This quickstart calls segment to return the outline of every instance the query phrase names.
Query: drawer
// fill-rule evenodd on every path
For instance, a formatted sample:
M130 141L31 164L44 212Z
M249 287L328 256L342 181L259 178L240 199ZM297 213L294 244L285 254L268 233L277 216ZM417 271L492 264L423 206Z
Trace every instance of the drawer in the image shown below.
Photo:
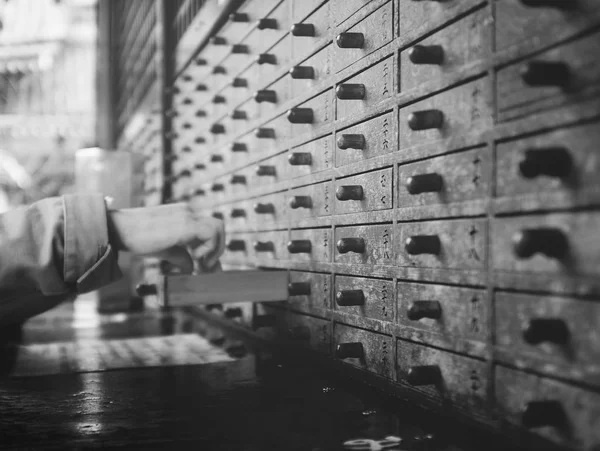
M423 35L427 32L441 27L451 21L455 18L484 3L482 0L438 1L428 1L398 0L399 22L399 32L398 34L401 38L408 35L412 38Z
M600 123L595 123L560 129L548 133L538 134L497 144L496 193L498 197L512 197L524 195L539 197L555 194L560 195L566 205L584 200L583 192L596 190L599 184L600 161L597 157L597 144L600 140Z
M596 278L600 272L600 241L597 236L600 225L600 215L596 212L582 212L578 213L555 213L544 215L535 215L520 217L496 218L492 225L492 248L494 267L496 271L505 272L509 271L524 274L545 274L555 276L568 276L585 275Z
M332 44L328 45L297 65L292 68L289 75L290 79L292 94L293 97L300 96L312 90L317 86L321 84L331 76L331 64Z
M292 59L291 50L291 39L290 35L286 35L285 37L268 49L258 55L256 61L258 68L257 73L261 80L267 81L271 79L284 68L290 64Z
M439 157L399 166L398 171L398 183L399 191L397 204L400 208L407 207L429 205L450 204L478 199L488 196L492 169L492 155L488 148L481 148Z
M358 61L391 41L393 37L393 13L392 2L390 1L353 26L337 36L335 40L334 67L336 72L340 71L357 61ZM348 33L354 33L350 36Z
M226 245L221 262L229 264L241 264L248 263L252 250L253 243L248 233L232 233L228 232Z
M252 234L252 254L257 264L262 265L268 265L276 260L285 259L287 254L286 250L286 246L288 239L288 234L287 230L281 230L277 231L268 231L256 232Z
M247 230L254 226L253 217L254 217L253 208L255 202L252 200L245 200L232 203L223 208L224 217L226 221L227 230L243 229ZM247 249L251 249L249 245Z
M522 294L497 292L495 296L495 326L497 346L504 349L508 357L527 367L531 366L532 361L537 370L555 376L559 375L571 379L585 380L600 386L600 370L598 366L600 359L600 302L555 296L538 296Z
M285 323L284 330L281 331L283 336L288 342L299 346L306 347L321 353L331 355L331 324L329 321L322 319L286 311L285 314Z
M323 0L292 0L292 17L295 24L303 20L323 2Z
M432 221L408 223L398 223L397 232L398 245L397 252L397 265L405 267L464 269L484 269L486 265L487 220L483 219L459 219L455 220Z
M321 138L306 143L292 149L288 155L288 166L287 174L292 178L306 175L322 171L328 169L332 166L333 152L333 135L330 134Z
M337 85L336 92L337 119L343 119L350 116L366 112L374 106L389 98L393 90L393 57L390 57Z
M501 414L512 423L563 446L567 446L578 449L592 449L600 440L600 395L559 382L503 367L497 365L495 373L496 401Z
M383 225L356 226L350 227L337 227L335 231L335 242L336 248L335 261L340 263L357 264L371 264L388 265L393 263L393 249L394 245L393 228L391 224Z
M292 221L311 218L326 216L330 215L333 209L332 203L333 193L332 182L329 181L315 184L297 188L290 190L287 200L287 219Z
M236 75L249 66L254 60L256 56L251 53L251 49L245 44L232 41L228 47L226 52L231 52L218 64L224 68L225 68L226 72L232 76ZM233 47L234 42L236 46L235 49ZM233 53L233 51L237 52Z
M334 119L333 114L332 90L330 89L288 111L287 118L291 125L291 136L295 137L301 134L313 132Z
M562 39L572 36L598 22L600 10L600 4L595 0L578 0L574 2L565 2L573 6L565 10L550 6L546 7L528 6L520 0L498 0L495 5L496 27L496 49L500 51L525 46L531 50L547 46Z
M390 209L393 205L393 183L392 168L386 169L348 177L337 179L335 182L335 214L341 214L380 210Z
M290 231L290 239L287 245L287 259L306 261L327 262L331 261L331 228L324 228L322 229L298 229Z
M290 77L284 76L265 88L266 91L273 91L275 94L276 102L264 101L258 102L257 100L253 100L257 108L259 116L264 118L270 116L279 109L279 107L287 102L292 98L291 91L291 81ZM257 95L261 95L261 90L257 91Z
M333 11L335 11L334 24L338 25L343 22L347 19L372 1L373 0L331 0L332 6Z
M231 194L231 189L228 178L226 176L222 176L217 178L203 187L208 197L213 202L222 202L226 200Z
M392 113L387 113L382 115L342 130L336 133L336 167L342 166L371 158L391 152L397 148L397 137L396 122L392 117Z
M289 155L285 152L279 154L258 162L257 164L245 169L248 171L249 187L257 187L275 184L283 181L287 179L289 169L288 156Z
M248 204L248 216L253 224L260 226L280 223L288 220L288 207L287 203L286 192L279 192L252 199Z
M470 416L486 416L487 394L489 384L485 362L475 359L401 340L397 340L397 372L398 380L412 386L414 390L418 391L435 400L462 410L468 411Z
M477 341L483 343L487 341L489 333L489 325L488 321L490 305L486 291L452 286L403 282L399 282L397 287L398 307L398 323L403 326L403 336L412 340L423 341L428 339L420 331L431 332L439 335L439 339L447 346L454 347L461 341L466 340Z
M337 360L341 360L351 365L379 375L389 379L393 379L393 346L392 337L385 335L349 326L337 323L334 323L334 355Z
M320 310L327 310L331 308L331 275L327 274L295 271L290 271L290 281L288 303L289 308L305 311Z
M302 20L295 21L291 29L292 49L294 60L314 52L316 44L328 36L331 32L333 28L330 6L330 2L326 2L306 18ZM310 4L310 1L305 2Z
M267 152L281 150L281 146L291 137L291 127L286 115L281 115L255 129L253 133L254 134L252 148L261 152Z
M385 321L393 321L394 317L394 307L393 303L394 289L392 281L380 279L335 275L334 309L342 313L348 313L353 315Z
M265 51L276 43L290 29L290 2L284 1L278 4L272 11L263 13L260 17L256 17L256 27L244 41L250 46L252 54L256 55Z
M596 53L600 34L596 33L584 38L550 50L529 59L499 70L497 74L498 108L498 121L505 121L512 120L543 111L567 105L589 99L590 95L597 95L600 91L600 61L596 57Z
M433 152L442 152L472 145L482 142L481 132L493 126L487 86L485 78L471 82L441 93L401 109L399 113L400 149L405 149L411 147L435 142L439 144Z
M462 67L485 58L492 51L485 46L490 43L486 38L487 21L489 14L487 9L480 9L419 42L410 48L401 51L399 66L401 75L399 90L406 92L418 87L425 83L442 79L450 74L458 72Z

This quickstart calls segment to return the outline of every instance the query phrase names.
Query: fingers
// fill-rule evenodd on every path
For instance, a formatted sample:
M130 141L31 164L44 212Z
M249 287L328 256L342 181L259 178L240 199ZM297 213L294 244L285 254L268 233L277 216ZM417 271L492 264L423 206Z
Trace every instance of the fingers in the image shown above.
M170 263L175 266L179 268L183 274L189 274L193 273L194 266L192 258L189 252L184 248L180 246L175 246L153 254L155 256Z
M209 238L207 239L193 250L194 256L198 261L200 266L203 271L210 271L216 266L220 257L224 251L225 247L225 234L224 225L221 220L213 223L215 228ZM202 241L202 237L198 237L198 241Z

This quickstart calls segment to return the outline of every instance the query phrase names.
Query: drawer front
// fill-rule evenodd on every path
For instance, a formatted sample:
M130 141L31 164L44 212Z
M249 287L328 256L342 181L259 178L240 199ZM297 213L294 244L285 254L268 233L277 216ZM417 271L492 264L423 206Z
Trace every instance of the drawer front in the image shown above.
M257 102L252 100L257 106L259 117L271 117L280 107L282 105L289 101L292 97L291 88L291 80L288 76L284 76L265 88L267 90L275 91L276 95L276 103L268 102Z
M313 52L315 48L315 44L321 41L331 33L333 27L332 22L330 1L321 6L315 11L310 14L307 18L294 22L297 23L311 24L314 28L314 36L294 36L292 33L292 50L294 58L297 59Z
M393 183L392 168L382 170L338 179L335 182L335 214L341 214L380 210L390 209L393 205ZM345 197L353 190L362 189L362 200L353 200L358 198Z
M333 209L333 193L332 182L325 182L293 189L289 193L287 197L287 211L288 219L292 221L308 218L327 216L330 215Z
M327 274L292 271L290 273L290 284L308 284L308 292L303 290L307 287L304 285L292 285L288 300L289 307L297 310L307 311L320 310L327 310L331 308L331 275Z
M592 449L600 440L600 395L555 381L503 367L496 366L496 401L502 414L511 422L558 444L579 449Z
M281 150L283 143L289 139L291 135L291 127L286 115L281 115L265 123L253 131L252 148L262 152Z
M339 227L335 229L335 262L354 264L373 264L388 265L392 263L393 259L393 248L394 244L393 229L392 225L372 225L368 226L346 227ZM342 254L339 249L344 249L340 240L345 240L351 238L362 239L364 242L364 249L356 248L364 252L358 252L350 251Z
M266 186L281 182L287 179L289 167L288 161L287 160L288 156L286 152L284 152L261 161L254 165L248 167L244 170L247 175L248 185L250 187Z
M597 95L600 90L598 83L600 76L600 61L596 57L597 46L600 39L600 34L596 33L587 37L545 52L533 58L507 67L498 71L497 78L498 104L498 121L509 121L539 112L585 100L591 95ZM531 69L531 65L536 63L563 63L567 69L568 74L554 86L542 86L536 85L535 72ZM548 69L542 77L547 78L552 72ZM526 78L531 71L531 82Z
M333 154L333 135L330 134L321 138L314 140L291 149L288 155L288 168L287 172L289 177L293 178L319 172L328 169L332 166ZM291 154L303 154L307 153L310 154L310 164L292 164L289 159L294 159Z
M558 213L509 218L495 219L492 226L492 248L495 271L510 271L524 274L531 273L568 276L585 275L597 277L600 272L600 240L598 240L598 231L600 227L600 216L596 213ZM550 256L542 251L549 251ZM551 235L543 235L549 231ZM533 254L530 249L537 250Z
M366 56L390 42L393 36L393 13L392 2L390 1L375 11L355 25L344 32L353 33L362 33L364 36L364 42L361 48L340 48L339 45L335 45L334 62L335 71L338 72ZM337 38L339 42L339 35Z
M332 5L332 9L336 12L334 19L335 26L341 23L361 9L373 0L331 0Z
M393 57L389 57L338 85L336 92L337 120L342 119L365 112L389 97L393 91ZM364 93L358 92L345 92L350 90L348 85L360 85L364 89ZM363 94L363 98L353 99L344 98L348 95L355 96L358 94Z
M255 203L254 199L235 202L221 209L227 226L226 229L231 230L249 229L255 226L256 221L254 219L253 207ZM248 244L247 248L250 249L252 243L246 243Z
M291 132L294 137L304 133L310 133L333 120L333 109L332 90L328 90L323 93L313 98L302 104L298 105L299 108L306 108L312 110L312 123L291 123Z
M285 324L283 334L287 341L299 346L307 347L318 352L329 355L331 352L331 324L329 321L299 314L292 312L285 312Z
M292 15L294 23L297 23L302 21L318 7L322 2L322 0L292 0Z
M337 323L334 324L334 352L337 359L356 367L372 372L389 379L393 379L393 346L392 337ZM362 348L361 357L345 357L341 352L343 346L350 344L359 344Z
M324 262L329 262L331 258L331 228L327 228L323 229L299 229L290 231L290 243L292 244L298 240L306 240L311 242L311 252L290 253L288 248L287 253L287 258L293 260Z
M248 206L250 223L255 224L258 226L275 224L285 222L288 220L288 206L286 192L280 192L255 198L248 202Z
M456 220L430 221L410 223L399 223L397 227L397 261L399 266L408 267L461 269L484 269L486 260L486 245L487 227L486 220L476 219L458 219ZM424 250L432 253L423 253L417 254L408 252L423 252ZM425 243L420 237L427 237ZM440 250L436 255L433 250Z
M489 334L488 318L490 305L486 291L452 286L401 282L397 286L398 308L398 322L407 328L439 334L449 345L461 340L469 340L485 342ZM424 341L421 334L406 329L406 338Z
M490 179L492 162L491 153L487 147L430 159L399 166L398 171L398 186L399 191L397 204L400 208L405 207L442 204L449 204L479 199L485 197L489 194Z
M462 356L401 340L397 341L397 372L398 380L402 381L430 397L462 409L468 410L471 415L486 415L487 394L488 384L486 364L482 361L468 357ZM432 371L425 371L423 367L429 367Z
M486 48L486 38L485 34L487 13L486 8L475 12L417 43L417 45L404 50L400 54L400 91L409 91L427 82L440 79L447 75L457 71L462 67L484 58L491 49ZM435 62L424 63L425 60L419 60L417 52L423 47L429 47L434 46L441 48L441 54L437 53L433 55L424 55L424 57L436 57ZM422 49L430 52L437 49Z
M483 140L476 132L487 129L492 125L491 112L485 79L479 79L444 92L432 97L401 109L399 114L400 148L402 149L435 142L440 144L439 151L456 149L479 143ZM426 121L427 112L433 111L441 112L442 118L440 128L417 129ZM409 119L413 120L413 126L416 130L409 127Z
M521 0L498 0L495 6L496 24L496 49L501 51L524 45L531 49L544 47L563 38L574 35L596 23L600 12L600 4L594 0L580 0L573 2L575 6L567 11L551 7L535 7L524 5Z
M270 48L260 53L265 53L274 56L274 64L267 63L259 64L257 59L258 70L257 71L258 75L261 79L266 81L271 79L286 66L289 66L292 60L291 49L291 39L290 35L286 35L283 39L275 44ZM263 33L269 30L262 30Z
M264 52L275 44L290 28L290 2L284 0L271 11L267 11L261 12L261 16L253 20L257 21L263 18L273 18L276 22L276 28L267 28L263 29L255 28L243 42L249 45L252 54L255 55Z
M291 86L293 96L300 96L312 90L317 86L321 84L330 77L331 71L332 45L328 43L328 45L297 65L296 67L304 67L312 69L312 78L293 78L289 74Z
M558 372L568 377L596 376L595 384L600 384L597 377L600 358L600 350L597 345L600 341L600 302L553 296L537 296L522 294L497 292L495 296L496 322L495 326L497 345L504 348L512 356L516 355L543 363L541 370L555 376Z
M342 313L348 313L353 315L385 321L393 321L394 314L393 297L394 290L392 281L388 280L335 275L334 309ZM360 301L353 298L356 291L361 291L363 298L362 305L347 305Z
M233 264L244 264L249 262L250 256L253 251L252 246L253 242L249 233L228 233L227 240L227 244L232 243L243 242L246 249L239 249L237 248L231 249L227 246L221 259L222 263Z
M358 161L365 160L394 151L397 147L397 139L396 122L392 117L392 113L385 114L337 132L336 135L336 167L354 163ZM352 142L353 139L359 138L357 142Z
M496 188L498 197L510 197L522 195L546 195L550 193L563 194L566 202L578 200L580 192L597 188L600 183L597 176L600 171L600 161L597 157L597 144L600 140L600 123L595 123L562 129L546 133L497 144Z
M287 230L280 230L278 231L268 231L256 232L251 234L252 240L252 254L257 264L263 265L267 265L277 260L286 259L287 255L287 248L288 234Z

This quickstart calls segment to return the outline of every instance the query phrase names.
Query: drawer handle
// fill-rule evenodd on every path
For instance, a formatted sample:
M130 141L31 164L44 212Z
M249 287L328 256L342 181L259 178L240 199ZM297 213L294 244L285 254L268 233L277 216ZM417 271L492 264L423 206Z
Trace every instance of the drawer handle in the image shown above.
M245 111L241 110L234 110L231 114L231 119L236 120L246 120L247 118L247 114Z
M556 427L560 427L566 424L567 417L561 403L553 400L546 400L544 401L532 401L527 403L523 410L521 420L524 427L531 428L535 428L549 426Z
M232 185L239 184L243 184L243 185L247 184L247 181L246 176L242 175L233 175L230 180L230 182Z
M206 195L206 191L200 188L194 191L194 195L198 196L202 196Z
M235 308L229 308L224 311L224 316L229 319L238 318L242 317L243 316L243 312L241 308L237 307Z
M521 0L522 4L529 7L544 7L560 9L565 10L575 9L577 2L572 0Z
M235 142L233 143L232 143L230 148L232 152L247 152L248 150L247 146L245 143Z
M341 290L336 293L336 301L339 306L357 306L364 305L365 299L364 292L361 290Z
M213 36L209 39L209 43L212 45L219 45L217 46L223 45L227 45L227 42L225 38L221 36Z
M207 85L200 83L196 85L196 91L201 92L208 91L208 89Z
M227 249L230 251L245 251L246 249L246 245L245 241L241 240L230 240L227 245Z
M182 104L185 105L191 105L193 103L192 99L188 98L185 98L182 100Z
M360 33L345 32L340 34L336 38L336 43L339 48L345 48L362 49L364 45L364 34Z
M211 191L216 192L221 192L225 191L225 187L223 184L219 183L212 184Z
M564 88L568 84L570 77L569 67L564 63L558 62L536 61L531 61L524 66L521 72L521 76L524 83L530 86L534 87L555 86Z
M262 53L257 56L256 60L257 64L261 65L263 64L276 65L277 63L275 55L266 53Z
M312 249L312 245L310 240L292 240L287 243L287 248L289 253L295 254L300 253L311 253Z
M212 154L210 160L212 162L223 162L224 160L223 156L219 154Z
M195 169L198 170L204 170L206 169L206 165L202 163L198 163L195 165Z
M187 169L185 169L181 171L178 176L179 178L186 177L190 177L191 175L191 171Z
M203 137L200 136L196 137L195 140L194 140L196 144L204 144L206 141L207 140Z
M225 104L226 102L226 100L224 96L219 95L215 95L212 100L212 103L215 104Z
M231 53L234 54L247 54L249 53L249 49L247 45L243 44L234 44L231 49Z
M205 110L198 110L195 112L195 116L198 117L206 117L207 115L207 114Z
M184 194L186 195L181 196L180 201L183 202L189 202L190 200L190 196L188 194Z
M539 228L537 229L527 229L519 231L513 237L513 247L515 255L519 258L524 259L530 258L538 253L544 254L548 257L558 259L565 257L568 251L568 241L566 236L561 230L554 228Z
M274 315L270 314L266 314L262 315L258 315L254 317L253 322L254 328L257 329L270 327L274 327L276 324L276 318Z
M276 175L276 171L275 166L259 165L261 166L257 166L256 171L255 171L257 176L274 176Z
M437 301L414 301L409 304L407 312L407 318L412 321L418 321L424 318L435 319L440 319L442 316L442 309L440 303Z
M366 89L364 84L351 84L341 84L337 86L336 91L336 95L338 99L343 100L364 100L366 93Z
M274 214L275 212L275 208L273 204L271 203L257 203L254 205L254 209L255 213L260 214Z
M338 240L336 244L337 249L340 254L344 254L349 252L360 253L364 253L366 248L364 239L360 238L343 238Z
M237 218L246 217L246 211L243 209L237 208L235 208L231 210L230 217L233 218Z
M310 282L292 282L288 284L288 293L290 296L311 295L311 287Z
M442 375L439 366L435 365L424 365L420 366L415 366L411 367L408 371L407 378L407 382L411 385L415 386L432 385L439 385L442 380Z
M312 124L314 120L313 110L310 108L293 108L288 111L287 116L288 121L293 124Z
M313 67L309 66L295 66L289 70L290 76L294 79L315 79L315 72Z
M191 129L192 125L191 124L186 122L186 124L185 122L182 126L183 129Z
M244 88L248 87L248 84L247 79L243 78L239 78L237 77L232 80L231 86L235 88Z
M157 295L157 292L158 293L156 284L153 284L141 283L136 286L135 290L137 295L141 297L144 297L152 295Z
M222 220L224 219L224 217L223 213L219 212L213 212L212 214L213 218L214 218Z
M305 208L309 209L313 206L311 197L309 196L294 196L290 198L289 203L290 208L295 209L301 208Z
M523 338L525 342L532 345L536 345L544 342L548 342L560 345L564 345L568 343L570 337L570 333L568 328L564 321L560 319L550 318L535 318L530 320L523 332Z
M275 130L272 128L257 128L255 131L255 137L261 139L274 139L275 137Z
M336 188L336 198L341 201L355 200L359 201L364 199L364 191L362 186L358 185L347 185L345 186L340 186Z
M276 19L272 18L262 18L257 21L257 25L256 25L259 30L272 29L274 29L272 30L278 29L278 24Z
M414 195L431 192L438 192L442 191L443 185L443 177L435 172L430 174L422 174L410 176L407 180L406 187L408 192L412 195Z
M182 80L185 82L189 82L193 81L193 77L191 75L187 74L182 76Z
M441 243L439 237L436 235L418 235L407 238L405 242L405 249L409 255L415 255L428 254L435 255L439 255L441 251Z
M166 110L164 114L165 114L166 117L171 118L179 116L179 113L175 110L171 109L167 109L169 110Z
M438 45L432 45L428 46L422 45L415 45L408 51L408 55L411 62L418 65L425 64L439 65L443 64L444 58L444 51L442 46Z
M277 101L277 96L275 91L273 90L259 90L255 92L254 97L255 101L259 103L266 102L272 103L276 103Z
M212 74L217 75L225 75L227 72L226 68L222 66L215 66L212 71Z
M362 343L358 342L351 343L341 343L336 346L335 354L336 358L340 359L355 358L362 359L364 356L364 351Z
M273 242L269 241L256 241L258 242L254 242L253 246L255 251L258 252L274 252L275 248Z
M353 149L364 150L366 146L366 140L363 134L343 134L337 138L337 144L338 148L343 150L348 149Z
M565 178L569 176L573 166L572 158L567 149L560 147L549 147L541 149L529 149L525 150L525 157L519 164L519 171L524 178L531 179L540 176L546 176L560 178Z
M315 28L313 24L299 23L301 24L296 24L292 25L291 30L290 29L292 35L298 37L315 37Z
M295 166L300 166L304 165L309 166L312 164L312 157L311 153L305 152L296 152L289 155L288 160L289 164Z
M434 109L429 110L416 111L408 115L408 125L411 130L415 131L419 131L431 129L438 129L442 128L444 121L444 115L442 111Z
M195 60L195 64L198 66L206 66L208 64L207 60L206 60L202 58L198 58Z
M237 12L235 12L230 14L229 19L231 22L235 22L240 23L249 22L249 17L247 13Z
M225 132L225 127L221 124L213 124L210 129L210 132L213 134L224 134Z
M192 149L191 148L190 146L185 146L182 148L182 152L186 153L190 153Z

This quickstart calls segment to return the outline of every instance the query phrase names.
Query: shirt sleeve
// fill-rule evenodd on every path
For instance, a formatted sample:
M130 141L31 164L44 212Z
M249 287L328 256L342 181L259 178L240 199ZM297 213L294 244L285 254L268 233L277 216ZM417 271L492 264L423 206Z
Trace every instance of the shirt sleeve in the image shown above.
M121 275L117 260L117 251L109 244L106 206L102 195L69 195L62 197L45 199L29 206L16 209L0 215L0 322L21 311L43 311L56 305L56 300L91 291L119 279ZM33 302L42 303L32 307ZM43 302L51 300L47 306Z

